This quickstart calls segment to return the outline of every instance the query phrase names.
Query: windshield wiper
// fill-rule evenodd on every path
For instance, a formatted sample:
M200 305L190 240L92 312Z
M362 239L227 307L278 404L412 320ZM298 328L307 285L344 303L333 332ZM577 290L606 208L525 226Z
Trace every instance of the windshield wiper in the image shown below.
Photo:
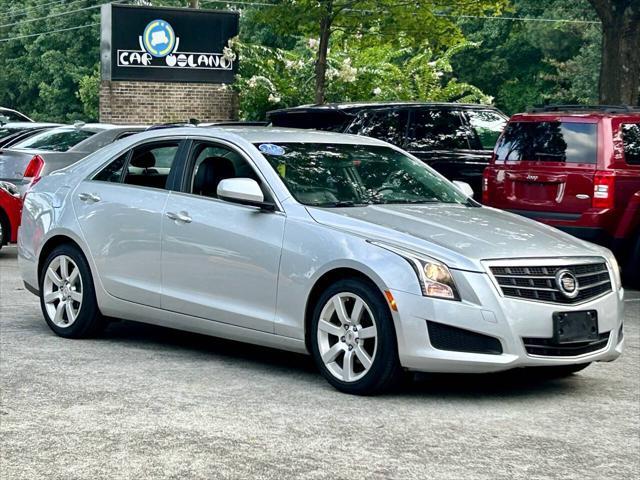
M331 208L352 207L360 207L370 205L370 203L357 203L353 201L340 201L336 202L319 203L311 204L313 206L325 208Z
M375 204L421 204L442 203L446 203L436 199L411 199L413 200L405 199L401 199L403 200L397 199L399 200L384 200L375 202Z

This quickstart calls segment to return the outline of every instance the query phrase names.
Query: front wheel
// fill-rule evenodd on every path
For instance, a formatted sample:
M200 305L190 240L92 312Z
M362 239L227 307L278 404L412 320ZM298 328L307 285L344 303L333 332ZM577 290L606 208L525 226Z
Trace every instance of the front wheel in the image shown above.
M380 292L372 285L358 279L345 279L337 282L328 288L320 297L315 307L311 327L311 348L314 359L323 376L327 379L329 383L342 392L361 395L375 394L388 389L400 379L402 371L399 363L395 331L390 311Z
M98 309L91 273L86 260L78 248L70 245L62 245L55 248L49 255L45 261L40 280L40 301L43 314L48 325L57 335L68 338L80 338L87 337L97 334L106 324Z

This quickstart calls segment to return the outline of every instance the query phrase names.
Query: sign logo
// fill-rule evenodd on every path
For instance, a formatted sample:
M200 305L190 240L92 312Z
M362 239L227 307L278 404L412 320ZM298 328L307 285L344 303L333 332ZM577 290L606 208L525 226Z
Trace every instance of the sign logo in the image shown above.
M232 71L235 55L230 48L224 48L223 53L209 52L179 52L180 38L176 36L172 26L166 20L156 19L148 23L144 30L142 35L138 37L139 50L117 49L117 67L137 67L170 69L175 68L190 70L217 70Z
M157 19L152 21L145 27L143 35L139 39L142 48L154 57L159 58L165 57L178 48L179 40L175 34L173 29L169 23L161 19Z
M558 271L555 277L556 283L560 291L565 297L570 298L574 298L578 295L579 291L578 285L578 281L574 274L570 271L565 269Z

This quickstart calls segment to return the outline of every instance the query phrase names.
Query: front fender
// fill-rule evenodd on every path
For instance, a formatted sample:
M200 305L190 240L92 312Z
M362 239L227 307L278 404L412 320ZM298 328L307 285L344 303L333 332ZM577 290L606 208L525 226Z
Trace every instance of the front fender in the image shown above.
M293 338L304 339L304 326L307 301L313 288L321 277L333 270L347 268L355 270L371 279L381 291L390 289L421 295L420 287L416 274L410 264L397 254L377 246L358 236L330 228L309 220L289 218L286 225L278 283L278 294L275 325L275 333Z

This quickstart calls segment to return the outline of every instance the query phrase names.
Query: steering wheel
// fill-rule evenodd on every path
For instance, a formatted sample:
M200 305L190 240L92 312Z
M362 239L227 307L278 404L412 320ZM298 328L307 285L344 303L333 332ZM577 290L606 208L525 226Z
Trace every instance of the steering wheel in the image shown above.
M405 173L400 170L393 172L386 178L381 187L377 188L375 191L376 194L380 194L383 192L388 191L393 192L394 189L392 185L395 181L399 181L399 184L402 180L401 176Z

